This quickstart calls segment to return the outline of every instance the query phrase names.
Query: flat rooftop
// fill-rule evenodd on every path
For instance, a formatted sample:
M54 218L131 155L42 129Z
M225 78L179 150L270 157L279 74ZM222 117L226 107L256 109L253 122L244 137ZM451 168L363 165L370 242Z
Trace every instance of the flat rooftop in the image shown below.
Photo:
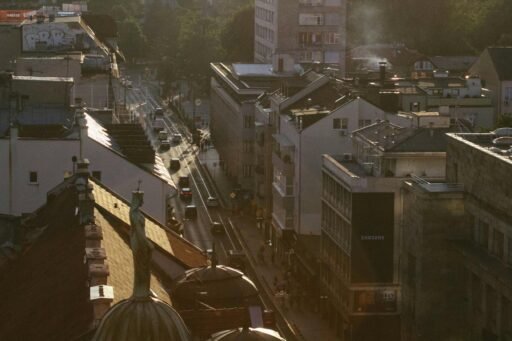
M494 131L487 133L457 133L447 134L451 137L464 142L470 144L476 148L493 155L494 156L512 163L512 128L499 128Z

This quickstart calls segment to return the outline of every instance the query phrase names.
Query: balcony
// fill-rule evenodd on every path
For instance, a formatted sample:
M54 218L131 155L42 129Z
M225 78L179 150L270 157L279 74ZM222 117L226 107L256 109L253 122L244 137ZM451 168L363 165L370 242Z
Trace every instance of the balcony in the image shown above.
M274 168L278 169L282 172L284 176L289 177L293 177L294 175L294 163L293 165L291 154L289 153L282 152L278 151L274 151L272 155L272 164Z
M274 225L279 227L282 230L293 230L293 217L281 217L275 213L272 213L272 221Z
M274 204L287 211L292 211L294 208L294 203L293 186L287 186L284 193L282 188L277 183L273 182L272 187L273 200Z
M323 4L323 0L299 0L299 5L302 6L307 7L322 6Z

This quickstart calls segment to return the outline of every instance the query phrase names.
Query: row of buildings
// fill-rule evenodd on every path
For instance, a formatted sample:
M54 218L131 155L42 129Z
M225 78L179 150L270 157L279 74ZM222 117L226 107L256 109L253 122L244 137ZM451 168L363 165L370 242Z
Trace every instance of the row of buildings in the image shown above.
M220 340L237 335L243 339L256 338L261 334L276 340L285 340L271 329L253 329L248 327L275 327L273 315L265 313L256 286L241 271L217 264L216 255L209 262L205 252L174 232L169 223L176 221L171 208L177 189L164 163L152 145L144 117L128 121L125 81L121 80L118 64L124 57L116 44L117 31L114 20L107 16L45 8L32 11L0 11L0 18L10 18L1 22L0 99L0 277L1 303L0 340L55 340Z
M512 59L512 48L487 48L468 68L464 76L456 77L430 66L430 73L416 77L399 77L382 62L375 74L359 74L353 77L334 77L330 65L297 63L296 56L275 49L270 64L235 64L211 63L211 136L220 158L219 162L243 195L244 201L265 224L265 232L276 253L288 261L314 295L329 298L325 307L331 323L343 340L423 340L444 339L493 340L507 332L501 326L508 326L509 312L500 310L500 302L509 300L507 289L483 279L488 269L475 269L468 266L463 245L472 243L468 225L468 193L493 167L510 169L510 130L482 133L493 130L498 120L510 113L507 96L512 78L504 61ZM489 287L489 309L473 315L468 292L472 275L477 276L480 305ZM491 245L491 238L497 238L503 261L506 242L506 221L498 237L482 232L485 245ZM458 147L491 157L486 163L462 159ZM461 172L473 167L481 169L474 177L461 177ZM497 194L488 204L490 212L499 207ZM258 2L257 6L277 6L277 2ZM506 209L494 212L507 221ZM503 191L506 197L506 189L496 186L486 192ZM488 323L487 313L494 314L493 324ZM486 263L486 256L482 254L479 263ZM510 272L504 265L502 274Z

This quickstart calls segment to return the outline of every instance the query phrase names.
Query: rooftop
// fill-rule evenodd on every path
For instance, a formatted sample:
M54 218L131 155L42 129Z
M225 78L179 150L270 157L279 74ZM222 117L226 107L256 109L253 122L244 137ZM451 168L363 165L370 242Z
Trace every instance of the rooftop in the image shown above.
M412 152L416 153L427 152L446 152L447 142L446 133L451 131L450 128L430 128L402 127L386 121L381 121L360 129L353 132L354 136L360 137L383 151L390 152Z
M499 128L494 131L489 133L455 133L449 134L450 137L471 145L476 148L508 162L512 164L512 128Z

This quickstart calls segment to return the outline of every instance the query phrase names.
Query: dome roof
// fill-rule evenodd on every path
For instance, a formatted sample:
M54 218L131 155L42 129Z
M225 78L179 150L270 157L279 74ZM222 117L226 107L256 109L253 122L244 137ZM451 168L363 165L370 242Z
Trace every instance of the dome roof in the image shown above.
M259 293L254 283L241 272L233 268L221 265L217 265L191 269L187 271L181 276L176 279L171 290L173 303L179 309L191 309L195 307L198 293L205 293L200 297L200 301L216 308L225 308L245 306L248 303L257 303Z
M260 328L238 328L236 329L228 330L219 332L214 334L209 341L287 341L280 336L278 332L270 329Z
M180 316L171 306L157 298L153 297L142 299L132 298L121 301L109 309L103 318L94 336L93 341L114 341L118 340L129 341L143 340L152 341L186 341L191 340L190 334L185 324Z

